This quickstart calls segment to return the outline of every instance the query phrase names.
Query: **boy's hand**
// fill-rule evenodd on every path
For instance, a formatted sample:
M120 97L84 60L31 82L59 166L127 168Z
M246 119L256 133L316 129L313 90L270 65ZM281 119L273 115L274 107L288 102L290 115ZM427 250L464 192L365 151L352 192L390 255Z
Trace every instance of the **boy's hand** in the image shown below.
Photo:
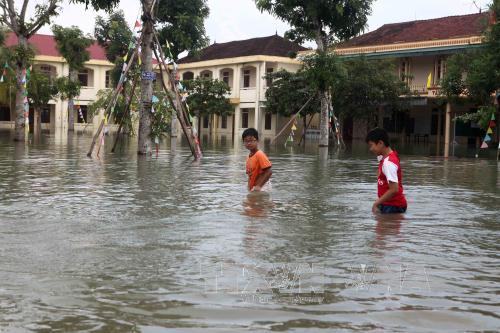
M377 214L381 212L380 211L379 207L378 202L375 202L372 206L372 212L373 214Z

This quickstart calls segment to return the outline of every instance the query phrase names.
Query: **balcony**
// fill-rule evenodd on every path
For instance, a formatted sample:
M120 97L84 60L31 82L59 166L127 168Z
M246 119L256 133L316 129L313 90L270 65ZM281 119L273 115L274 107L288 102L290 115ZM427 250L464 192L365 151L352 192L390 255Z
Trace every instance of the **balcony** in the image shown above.
M425 83L413 84L413 83L408 85L411 93L415 95L422 96L426 96L431 97L440 95L440 86L438 85L433 84L430 88L427 88L427 84Z
M241 88L240 91L240 101L241 103L256 102L256 88L254 87L251 87L247 88Z

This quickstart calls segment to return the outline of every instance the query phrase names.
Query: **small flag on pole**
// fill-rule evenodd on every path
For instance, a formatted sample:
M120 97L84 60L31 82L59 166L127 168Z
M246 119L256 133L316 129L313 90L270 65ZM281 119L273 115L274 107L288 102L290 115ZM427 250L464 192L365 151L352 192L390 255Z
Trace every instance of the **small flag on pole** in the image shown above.
M430 72L427 79L427 88L431 88L432 84L432 72Z

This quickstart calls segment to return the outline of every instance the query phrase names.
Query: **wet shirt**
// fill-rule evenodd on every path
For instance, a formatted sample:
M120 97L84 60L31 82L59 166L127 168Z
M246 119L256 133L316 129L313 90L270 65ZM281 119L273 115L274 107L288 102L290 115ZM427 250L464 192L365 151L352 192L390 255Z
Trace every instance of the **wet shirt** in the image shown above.
M391 182L398 183L399 190L390 200L383 203L383 205L393 206L398 207L407 207L407 203L406 199L404 195L402 181L402 175L399 158L397 152L392 151L388 156L380 160L379 164L378 173L378 196L379 198L386 193L389 189L389 181Z
M251 190L255 185L258 176L264 172L264 170L272 166L272 165L265 153L259 150L255 154L247 156L246 167L246 172L248 176L248 189Z

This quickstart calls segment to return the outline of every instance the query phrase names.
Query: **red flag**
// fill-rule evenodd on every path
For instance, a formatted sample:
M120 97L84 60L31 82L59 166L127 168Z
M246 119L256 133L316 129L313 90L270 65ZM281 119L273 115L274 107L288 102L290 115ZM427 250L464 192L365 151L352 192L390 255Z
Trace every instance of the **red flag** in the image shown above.
M490 119L489 126L490 128L494 128L496 126L495 121L491 120Z
M136 19L135 26L133 27L138 28L142 27L141 26L141 23L137 20Z

